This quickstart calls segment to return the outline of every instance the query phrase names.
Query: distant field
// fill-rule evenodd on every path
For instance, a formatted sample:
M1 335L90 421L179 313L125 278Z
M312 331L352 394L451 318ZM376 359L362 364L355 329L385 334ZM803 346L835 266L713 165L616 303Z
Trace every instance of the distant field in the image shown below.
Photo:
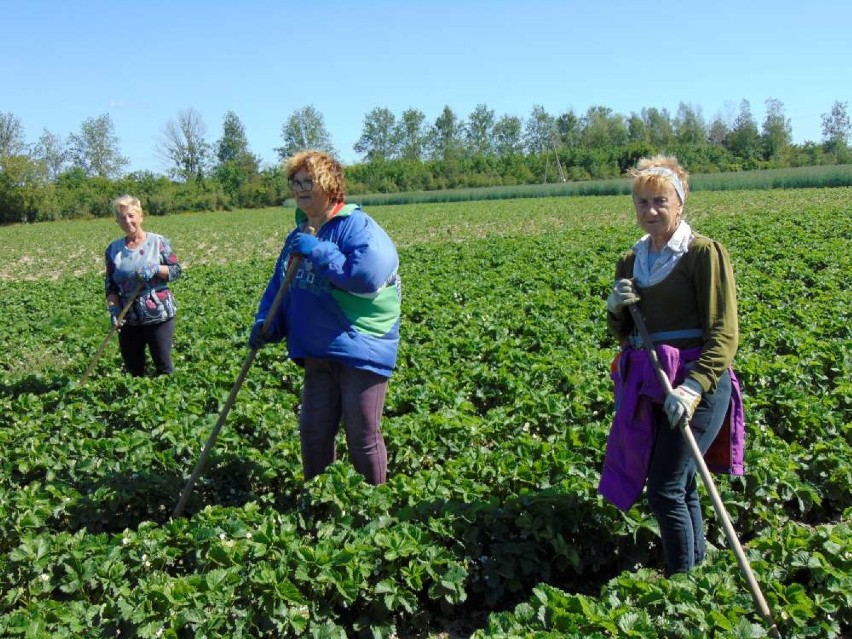
M624 178L616 178L562 183L554 182L545 184L453 189L414 192L365 194L357 196L363 203L375 206L382 205L526 198L552 197L556 196L619 195L629 194L629 181ZM852 164L846 165L816 166L718 173L712 174L698 174L691 177L690 182L693 191L817 188L852 186Z
M277 344L259 351L194 493L179 521L169 516L248 352L247 331L281 243L292 224L292 208L150 217L145 228L168 236L186 269L173 287L178 303L174 376L130 379L122 373L117 345L112 342L85 386L77 382L110 326L103 299L102 251L120 232L111 219L0 227L0 637L301 637L411 639L554 637L711 637L726 639L767 636L707 498L703 503L711 547L707 562L688 576L663 579L657 527L643 500L626 514L605 503L596 491L613 405L610 363L617 350L605 327L605 301L617 257L639 237L628 195L613 195L367 207L399 244L403 285L402 339L382 426L388 446L390 482L376 489L365 484L339 448L341 461L310 483L303 480L297 431L301 371ZM852 187L695 192L686 209L695 229L723 242L732 256L738 291L741 345L734 365L744 390L748 435L744 478L717 477L718 487L784 638L815 639L852 637L852 281Z
M585 233L615 225L632 224L633 214L629 198L622 195L608 196L568 196L498 201L449 202L383 206L365 209L386 228L400 247L428 243L461 242L495 236L536 235L565 231ZM293 208L276 207L267 209L210 212L146 218L145 227L168 237L184 265L224 265L259 259L272 260L294 223ZM0 227L0 250L5 257L0 263L0 280L16 281L80 277L103 271L103 252L110 241L119 235L119 228L111 218L80 221L54 222ZM823 202L844 204L852 201L851 188L809 190L746 190L730 192L694 192L686 209L691 219L698 220L705 216L749 215L786 207L802 210L818 207ZM357 196L349 201L361 202Z

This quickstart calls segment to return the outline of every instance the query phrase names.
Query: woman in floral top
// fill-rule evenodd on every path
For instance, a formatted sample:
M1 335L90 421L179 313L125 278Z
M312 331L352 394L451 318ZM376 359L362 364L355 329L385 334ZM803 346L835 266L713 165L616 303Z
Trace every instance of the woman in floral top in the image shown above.
M132 376L143 376L146 371L145 347L150 351L157 375L172 373L174 369L171 356L174 330L174 319L177 307L168 283L180 277L182 269L166 237L142 230L143 212L139 198L124 194L113 202L117 223L126 235L110 243L105 252L106 271L105 288L107 303L112 320L115 325L122 308L133 298L133 302L120 327L119 342L125 367Z

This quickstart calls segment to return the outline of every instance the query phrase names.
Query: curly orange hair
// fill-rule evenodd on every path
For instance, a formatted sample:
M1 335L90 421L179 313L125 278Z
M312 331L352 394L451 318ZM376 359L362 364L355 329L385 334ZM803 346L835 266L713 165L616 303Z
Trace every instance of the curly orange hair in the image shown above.
M342 165L328 153L314 150L308 150L297 153L285 161L283 168L287 179L291 179L296 172L303 168L307 171L316 184L327 194L332 201L345 201L345 191L344 170Z

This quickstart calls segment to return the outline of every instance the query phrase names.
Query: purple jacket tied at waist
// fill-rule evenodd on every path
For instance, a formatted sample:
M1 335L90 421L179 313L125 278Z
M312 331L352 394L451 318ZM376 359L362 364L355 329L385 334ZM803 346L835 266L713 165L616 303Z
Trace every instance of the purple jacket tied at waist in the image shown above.
M665 393L658 380L652 363L646 351L628 346L620 352L613 367L612 376L614 384L616 414L608 438L603 470L598 490L601 495L624 512L638 500L645 483L655 438L653 404L663 404ZM712 472L743 475L745 426L741 390L733 370L729 369L732 385L731 403L721 430L703 458ZM689 372L689 365L701 355L700 347L682 350L662 343L656 349L663 369L675 387L681 383Z

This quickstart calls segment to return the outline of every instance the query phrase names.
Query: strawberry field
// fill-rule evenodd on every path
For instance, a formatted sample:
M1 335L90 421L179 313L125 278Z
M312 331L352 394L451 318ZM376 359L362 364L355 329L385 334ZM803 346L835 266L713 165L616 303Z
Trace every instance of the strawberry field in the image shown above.
M77 382L110 327L102 292L102 252L120 230L110 219L0 228L2 315L0 330L0 637L449 637L450 629L479 637L763 637L767 633L706 496L703 501L712 548L706 563L691 573L664 580L655 523L643 501L623 515L595 493L613 408L609 364L617 349L605 330L605 302L617 257L639 236L627 195L389 206L368 209L397 242L402 260L403 308L400 362L389 388L383 428L389 452L389 484L372 488L350 467L341 438L341 461L307 485L302 481L297 422L301 374L279 345L264 348L255 360L182 519L169 517L248 352L246 340L256 305L292 219L292 209L148 217L145 228L168 236L186 270L174 287L179 309L172 376L140 379L125 377L113 342L84 386ZM775 619L785 637L844 637L852 626L852 188L694 193L686 210L693 228L726 244L733 261L739 294L741 345L735 364L745 395L747 433L745 477L717 477L718 487Z

